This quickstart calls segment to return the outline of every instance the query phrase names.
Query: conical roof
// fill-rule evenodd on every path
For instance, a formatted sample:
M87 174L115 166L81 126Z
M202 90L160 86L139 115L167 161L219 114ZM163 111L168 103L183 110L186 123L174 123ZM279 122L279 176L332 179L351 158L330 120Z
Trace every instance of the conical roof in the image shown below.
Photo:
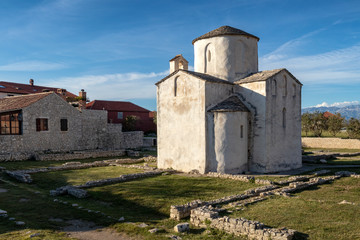
M197 41L203 39L205 39L218 36L229 35L243 35L255 38L258 40L259 40L259 38L253 35L239 29L234 28L229 26L222 26L205 34L193 40L192 43L193 44Z
M211 112L250 112L249 110L241 100L236 96L232 96L219 103L215 106L209 109L208 111Z

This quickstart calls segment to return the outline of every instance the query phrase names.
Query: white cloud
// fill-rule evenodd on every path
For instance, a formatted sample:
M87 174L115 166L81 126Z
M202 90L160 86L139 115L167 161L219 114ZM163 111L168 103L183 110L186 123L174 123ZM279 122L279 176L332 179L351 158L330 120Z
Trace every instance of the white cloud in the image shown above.
M284 67L291 71L300 81L306 84L352 83L360 81L360 71L358 64L360 61L360 42L347 48L333 50L318 54L305 56L298 54L307 44L311 44L311 40L310 37L324 29L320 29L320 30L312 32L301 37L287 42L272 52L260 58L260 65L262 69L275 69Z
M75 93L79 92L81 89L85 89L90 100L119 100L139 98L143 99L156 97L156 88L155 83L170 73L167 71L156 73L139 73L135 72L100 75L90 75L75 77L70 77L57 79L46 82L50 86L64 87L69 91Z
M337 102L330 104L329 104L325 102L322 103L315 106L312 107L343 107L347 106L356 105L360 104L360 102L358 101L345 101L343 102Z
M46 71L63 69L67 67L67 66L61 63L46 62L38 61L25 61L21 62L13 63L9 64L0 66L0 71Z

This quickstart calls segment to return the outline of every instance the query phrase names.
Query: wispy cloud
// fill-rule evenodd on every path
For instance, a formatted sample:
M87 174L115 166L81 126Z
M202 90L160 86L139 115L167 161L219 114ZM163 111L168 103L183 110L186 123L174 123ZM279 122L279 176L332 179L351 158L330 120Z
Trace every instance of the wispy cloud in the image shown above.
M0 65L0 71L47 71L63 69L67 67L65 64L59 63L48 62L38 61L25 61L21 62L18 62L5 65Z
M287 68L295 74L302 82L307 84L342 83L352 83L360 81L360 70L358 64L360 61L360 42L354 45L346 48L338 49L318 54L304 56L304 55L299 54L301 48L305 48L306 44L311 44L311 39L308 39L322 29L312 32L301 37L287 42L274 51L260 58L260 64L263 69L273 69L281 67Z
M135 72L100 75L88 75L84 76L55 79L52 81L48 81L48 85L53 86L67 86L67 90L76 94L81 89L85 89L91 100L97 99L108 100L121 100L139 98L137 99L156 98L156 90L155 83L168 74L168 70L163 72L155 73L154 72L148 73L141 73Z
M346 101L342 102L337 102L330 104L326 102L324 102L315 106L312 107L344 107L353 105L357 105L360 104L360 102L358 101Z
M261 60L264 64L288 58L292 55L294 55L296 51L297 52L300 47L305 45L306 43L310 41L309 39L313 36L325 30L325 28L321 28L321 29L316 30L303 35L297 38L291 40L283 44L282 45L272 52L263 56Z

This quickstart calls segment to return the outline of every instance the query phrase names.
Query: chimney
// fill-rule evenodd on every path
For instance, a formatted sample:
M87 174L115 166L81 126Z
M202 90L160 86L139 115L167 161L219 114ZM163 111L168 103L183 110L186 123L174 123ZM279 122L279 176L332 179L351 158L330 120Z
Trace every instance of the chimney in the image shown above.
M180 55L177 55L169 61L170 63L170 74L180 69L187 70L188 70L188 61L181 55L183 54L178 54Z
M34 80L32 79L29 80L30 86L34 86Z
M78 102L79 104L79 109L82 110L80 109L85 109L86 107L86 91L85 93L84 89L81 89L80 93L79 91L79 98L80 98Z
M60 95L64 95L62 96L66 95L66 89L59 88L58 90L57 88L57 93Z

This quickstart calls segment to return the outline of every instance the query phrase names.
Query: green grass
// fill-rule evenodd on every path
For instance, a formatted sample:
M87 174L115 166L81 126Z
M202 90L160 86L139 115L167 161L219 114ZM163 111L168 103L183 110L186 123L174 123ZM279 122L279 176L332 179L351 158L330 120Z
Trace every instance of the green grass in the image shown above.
M71 238L67 237L66 233L64 233L57 231L48 230L30 229L26 229L22 230L14 231L6 233L0 235L0 240L30 240L28 239L35 240L40 240L44 239L49 240L69 240L74 238ZM32 238L31 235L35 235Z
M196 199L205 200L209 200L240 193L247 189L256 187L257 185L250 183L245 183L233 180L202 177L189 177L174 175L167 175L150 178L146 178L134 181L94 188L89 191L93 199L101 200L109 202L112 201L114 206L129 217L131 221L142 221L157 220L167 218L169 214L170 205L176 205L183 204Z
M328 131L323 131L321 137L325 137L332 138L330 137L343 138L349 138L349 136L347 132L341 132L337 133L334 137L333 134ZM312 137L316 137L314 133L314 132L311 131L307 133L307 135L307 136L306 135L306 133L303 131L302 130L301 136L303 137Z
M353 153L360 152L360 149L349 149L333 148L304 148L302 149L306 152L319 151L323 151L325 153L329 153L333 152L338 153Z
M64 226L64 222L53 222L49 221L49 218L62 218L64 221L74 219L84 219L90 221L98 220L96 217L86 212L67 207L53 201L53 198L44 192L36 193L38 189L25 184L16 183L15 185L5 180L5 182L0 180L0 187L3 188L8 189L8 192L0 194L0 207L8 212L9 217L13 217L18 221L24 221L26 224L27 231L31 231L34 233L42 230L53 236L48 239L62 239L63 234L56 232L57 228ZM1 219L0 230L0 239L24 239L23 237L24 231L17 232L25 228L17 226L11 221ZM102 223L107 224L111 223L105 218ZM26 201L22 203L21 199L26 199Z
M49 196L49 191L58 187L70 184L79 184L92 180L114 177L124 174L142 171L137 169L130 169L118 167L101 167L85 169L31 174L34 180L32 184L19 183L0 172L0 188L5 188L10 191L0 194L0 208L8 211L10 217L14 217L18 220L26 222L26 230L9 221L1 221L0 226L0 239L29 239L30 234L39 232L44 235L43 239L67 239L58 229L66 225L65 221L73 219L80 219L94 222L98 225L111 227L125 232L131 235L140 235L145 239L154 239L154 235L148 233L148 229L157 227L163 230L155 235L157 239L168 239L168 234L174 234L172 229L177 222L168 218L171 204L183 204L196 199L208 200L239 193L258 186L252 183L245 183L233 180L203 177L189 177L177 175L167 175L141 179L123 183L88 189L90 197L86 199L78 199L68 196L59 196L55 198L68 202L67 205L53 201L54 197ZM184 239L243 239L219 232L204 233L204 229L193 229L190 234L180 236ZM72 203L77 203L80 207L102 212L116 219L124 216L126 221L132 221L135 225L145 222L150 226L144 230L131 224L119 223L113 219L109 219L100 215L72 207ZM22 162L12 163L14 170L18 165L24 168L31 168L35 165ZM65 220L59 223L50 222L48 218L60 218ZM27 202L19 202L23 198L27 198ZM48 166L49 162L41 162Z
M78 199L68 196L59 196L55 198L69 202L65 204L53 201L54 197L49 196L49 190L62 186L79 184L92 180L114 177L124 174L138 172L142 170L114 167L100 167L86 169L33 174L34 183L30 184L19 183L0 172L0 188L8 189L7 193L0 193L0 209L8 210L9 216L26 223L26 229L6 220L0 222L0 239L29 239L30 234L37 233L43 234L37 238L30 239L69 239L59 229L65 226L67 220L78 219L94 222L98 225L109 227L142 239L169 239L169 235L175 234L172 229L178 222L168 218L170 206L183 204L196 199L209 200L241 193L245 190L259 186L252 183L248 183L227 179L203 177L191 177L180 175L162 175L154 177L139 179L127 182L88 189L90 197L86 199ZM360 216L360 179L350 178L343 178L331 184L327 184L297 193L291 198L275 197L246 207L244 211L234 211L232 215L259 221L273 227L285 227L294 229L308 235L312 239L359 239L360 222L355 220ZM245 239L214 230L208 231L198 228L194 228L186 235L180 235L182 239L204 240L217 239ZM72 203L77 203L82 207L96 211L100 211L116 219L124 217L126 223L119 223L113 219L72 207ZM12 168L34 166L25 162L12 163ZM338 205L343 199L358 205ZM157 234L150 234L148 230L156 227L161 229ZM276 177L258 177L273 180L283 180L288 178ZM48 218L62 218L64 222L51 222ZM143 222L150 225L144 229L136 226ZM332 173L345 170L345 168L331 169ZM351 168L350 171L360 172L360 168ZM48 166L48 162L40 162ZM21 199L29 199L21 203Z
M293 229L309 235L309 239L339 239L360 239L360 222L356 220L360 215L360 179L350 178L343 178L330 184L321 185L295 194L295 197L288 198L280 197L276 197L247 207L242 211L233 213L233 216L240 217L240 216L248 219L260 221L270 226L279 228L284 227ZM339 205L338 203L344 200L355 203L357 205Z
M342 159L337 159L327 160L327 164L334 165L360 165L360 157L357 159L348 159L350 158Z
M81 159L70 160L58 161L37 161L33 160L23 161L14 161L0 162L0 167L4 167L8 170L18 170L22 169L39 168L52 167L59 166L67 162L73 162L90 163L92 162L106 160L110 159L114 159L129 158L127 157L121 156L123 157L111 157L101 158Z
M140 169L125 168L114 166L110 166L108 167L96 167L92 168L75 170L59 171L50 172L33 174L31 175L33 180L36 185L43 189L48 189L49 187L54 188L66 185L78 185L86 183L87 181L98 180L102 179L119 177L120 175L138 173L144 171ZM46 181L42 180L46 179Z

